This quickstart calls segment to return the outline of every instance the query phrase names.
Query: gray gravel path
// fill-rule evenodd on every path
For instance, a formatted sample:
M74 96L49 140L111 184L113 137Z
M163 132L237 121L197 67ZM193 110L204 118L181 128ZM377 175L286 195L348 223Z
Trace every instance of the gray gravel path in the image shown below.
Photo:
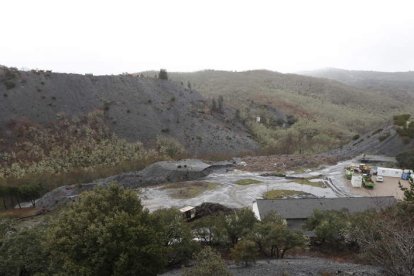
M246 267L237 266L233 264L229 265L229 268L232 274L236 276L279 276L296 275L300 276L323 275L347 275L364 276L385 275L381 268L372 266L350 263L342 263L322 258L301 257L299 258L291 258L280 260L260 260L256 262L256 264ZM162 274L164 276L176 276L181 275L182 270L175 270Z

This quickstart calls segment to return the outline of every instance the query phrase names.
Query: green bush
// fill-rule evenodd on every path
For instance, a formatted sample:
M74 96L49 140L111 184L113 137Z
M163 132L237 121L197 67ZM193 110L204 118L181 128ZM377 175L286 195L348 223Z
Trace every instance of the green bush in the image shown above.
M242 263L246 266L247 266L251 263L255 262L258 256L258 250L256 245L255 242L247 239L243 239L235 245L235 246L231 251L231 256L234 261L238 264Z
M156 147L157 151L164 155L174 159L178 159L182 158L186 156L186 152L185 149L179 141L172 137L160 136L158 136L156 140Z
M155 275L164 269L165 259L162 232L158 227L157 220L149 214L148 210L144 209L134 191L124 189L114 184L106 188L98 188L93 191L83 193L78 201L59 215L50 226L47 234L46 247L50 255L51 267L57 274L62 273L70 275Z
M406 124L409 119L410 119L411 115L409 114L400 114L402 115L397 115L393 116L393 120L395 125L403 127L405 127Z
M14 81L10 80L6 80L3 82L6 88L8 89L12 89L16 87L16 85Z
M410 150L410 151L403 152L397 155L396 157L399 167L409 169L414 169L414 150Z
M202 251L195 256L196 263L194 267L185 270L183 274L185 276L208 276L215 275L226 276L230 276L231 274L223 260L221 258L219 254L209 247L205 247Z

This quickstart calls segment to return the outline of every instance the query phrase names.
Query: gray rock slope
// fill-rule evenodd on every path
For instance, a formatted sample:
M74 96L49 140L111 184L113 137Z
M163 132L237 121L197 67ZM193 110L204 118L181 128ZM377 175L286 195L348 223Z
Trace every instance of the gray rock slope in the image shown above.
M405 140L400 136L392 125L389 125L385 127L366 134L351 142L339 148L331 151L327 154L342 158L352 158L358 155L363 154L371 154L391 156L395 156L402 152L404 152L414 147L414 141L409 139Z
M9 120L25 117L35 122L46 123L54 120L61 114L76 116L97 110L104 110L108 125L120 136L132 141L139 140L149 145L153 144L157 135L171 136L177 139L195 156L220 152L224 154L234 154L256 150L258 146L255 141L251 139L246 128L234 119L234 110L227 107L223 113L210 113L209 104L197 91L187 89L182 86L171 81L137 77L132 75L100 76L43 72L33 72L14 71L0 66L0 131L4 130Z

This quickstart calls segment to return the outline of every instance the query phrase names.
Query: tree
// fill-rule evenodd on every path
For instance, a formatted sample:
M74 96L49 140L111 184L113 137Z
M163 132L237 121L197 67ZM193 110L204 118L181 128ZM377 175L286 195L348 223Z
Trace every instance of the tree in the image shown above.
M63 270L66 274L80 275L155 275L163 269L165 263L164 252L162 245L162 236L157 228L157 223L143 207L135 192L122 188L114 183L106 188L98 188L92 191L81 194L79 200L62 212L49 228L46 244L51 256L52 268L58 271Z
M270 257L283 258L288 250L298 247L304 247L307 242L305 238L301 232L297 231L293 231L288 228L284 220L274 212L272 212L265 217L262 221L257 223L248 237L257 244L258 248L263 255Z
M232 274L228 270L227 266L221 258L220 255L213 250L209 247L205 247L203 250L198 253L195 257L196 263L194 267L190 269L185 270L183 274L185 276L195 276L193 275L202 276L207 276L216 275L225 276L229 276Z
M411 202L402 202L382 213L369 212L359 215L353 219L350 234L351 238L355 240L358 244L363 256L370 262L383 267L387 275L393 275L397 276L408 275L414 275L414 204Z
M160 71L158 77L160 79L164 80L168 80L168 74L166 69L160 69Z
M41 244L45 237L45 231L43 226L37 226L30 229L26 229L18 231L9 229L8 234L3 237L0 241L0 275L33 275L37 273L42 273L47 272L48 266L48 256L47 252Z
M224 100L223 96L220 95L218 98L218 111L221 113L225 112L224 111Z
M409 185L410 185L409 189L405 190L404 193L404 200L407 201L414 202L414 182L410 181Z
M31 202L33 207L35 207L35 200L39 198L42 194L43 189L44 190L41 184L36 184L32 183L34 184L26 184L19 186L19 192L20 198L24 201L29 201Z
M239 121L241 119L240 110L238 109L236 109L235 114L235 120Z
M414 168L414 150L408 150L410 151L403 152L397 155L396 158L400 167L410 169L410 168Z
M349 215L347 212L335 211L325 211L315 210L311 217L307 221L305 225L305 229L315 232L317 240L323 245L336 246L344 245L346 240L345 238L349 224Z
M229 215L225 215L225 229L226 229L229 242L234 246L242 236L246 235L253 227L257 220L252 210L248 208L242 208Z
M154 212L153 215L159 226L158 226L162 234L161 240L166 249L166 253L168 265L175 265L187 262L193 256L194 252L198 250L198 244L192 240L191 230L188 225L184 220L181 213L177 209L171 208L169 209L161 209Z
M190 81L188 81L187 84L188 89L191 90L192 88Z
M224 217L223 213L218 215L213 215L207 216L197 220L193 224L192 231L197 239L205 244L212 245L222 245L227 243L227 233L225 227Z
M212 102L211 111L214 112L218 111L217 110L217 103L215 99L213 97Z
M248 266L250 262L255 262L258 255L258 252L257 247L255 242L247 239L243 239L235 245L235 246L231 251L231 255L237 264L242 263L246 266Z

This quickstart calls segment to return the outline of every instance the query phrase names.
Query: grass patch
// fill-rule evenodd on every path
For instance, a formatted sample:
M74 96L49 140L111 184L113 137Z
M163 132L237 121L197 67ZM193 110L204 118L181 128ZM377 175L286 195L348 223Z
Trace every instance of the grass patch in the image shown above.
M315 187L324 188L326 188L326 185L321 181L313 182L308 179L295 179L294 182L302 185L307 185Z
M218 185L217 183L200 181L191 181L189 182L180 182L168 184L162 187L161 189L165 190L172 190L170 191L169 191L169 195L173 198L178 199L187 199L196 197L206 191L215 189Z
M234 183L238 185L248 185L261 183L263 182L258 180L252 179L241 179L234 182Z
M292 190L271 190L264 193L263 196L264 199L280 199L284 198L302 196L307 196L312 194L310 194L305 192Z

